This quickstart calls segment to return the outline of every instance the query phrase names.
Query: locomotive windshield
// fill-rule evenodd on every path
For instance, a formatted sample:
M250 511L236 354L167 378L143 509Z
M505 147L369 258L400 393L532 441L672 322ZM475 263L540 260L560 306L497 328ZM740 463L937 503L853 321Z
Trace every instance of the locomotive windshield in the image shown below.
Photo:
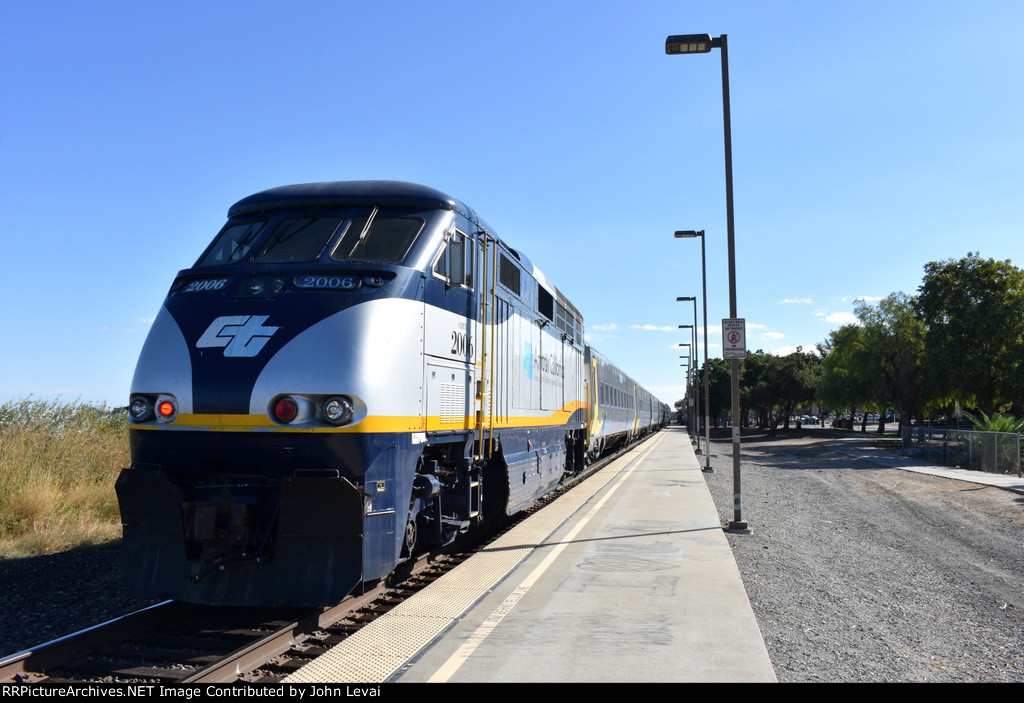
M397 262L403 259L423 226L424 220L414 217L393 217L376 215L376 211L370 215L353 218L349 227L331 254L331 258L336 261L353 260L383 262Z
M422 217L383 213L377 208L359 208L340 213L305 215L288 214L273 220L259 220L227 224L198 263L199 267L238 263L247 260L257 264L303 262L315 261L328 252L331 260L340 262L349 261L397 263L405 258L426 222Z
M244 223L226 225L206 254L199 262L197 266L209 266L235 263L244 259L248 254L266 224L264 220Z
M312 261L321 254L327 242L344 222L344 217L294 217L280 220L267 238L266 242L260 251L252 260L257 263L278 263L300 261Z

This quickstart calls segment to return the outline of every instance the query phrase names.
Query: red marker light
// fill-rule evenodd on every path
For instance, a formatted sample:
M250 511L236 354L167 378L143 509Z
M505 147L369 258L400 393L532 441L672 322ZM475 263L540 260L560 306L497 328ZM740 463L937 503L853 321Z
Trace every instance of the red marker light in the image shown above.
M279 422L288 423L295 419L298 409L296 402L293 399L285 397L278 401L274 407L274 416Z
M175 410L173 403L169 401L163 401L158 404L157 410L159 414L163 417L169 417L174 414Z

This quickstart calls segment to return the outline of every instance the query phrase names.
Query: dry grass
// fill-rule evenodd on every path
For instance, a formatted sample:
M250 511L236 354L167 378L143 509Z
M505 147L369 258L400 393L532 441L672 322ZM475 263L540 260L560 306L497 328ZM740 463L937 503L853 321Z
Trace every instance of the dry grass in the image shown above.
M120 469L129 463L127 417L124 413L82 403L24 399L9 401L0 406L0 558L54 552L71 547L108 541L120 535L120 525L114 483Z

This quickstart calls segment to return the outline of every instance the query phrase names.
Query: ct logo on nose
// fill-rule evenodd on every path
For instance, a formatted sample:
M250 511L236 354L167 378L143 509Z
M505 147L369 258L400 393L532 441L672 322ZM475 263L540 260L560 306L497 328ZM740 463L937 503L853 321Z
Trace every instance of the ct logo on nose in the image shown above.
M233 357L254 357L259 353L270 338L281 327L262 325L270 316L250 315L238 315L236 316L222 316L215 319L195 344L197 348L224 347L224 356Z

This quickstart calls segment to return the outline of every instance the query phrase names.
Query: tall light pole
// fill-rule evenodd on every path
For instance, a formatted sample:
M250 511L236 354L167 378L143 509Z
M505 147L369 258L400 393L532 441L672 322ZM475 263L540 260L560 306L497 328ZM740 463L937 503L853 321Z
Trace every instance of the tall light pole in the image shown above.
M679 329L691 329L691 341L692 365L689 371L690 374L694 374L699 367L699 358L697 350L696 337L696 318L693 325L679 325ZM691 391L693 394L694 416L695 430L692 437L697 444L697 451L699 454L699 418L698 414L699 408L699 397L696 386L692 386ZM684 300L684 298L677 298L677 300ZM688 384L691 379L688 378Z
M690 352L693 356L693 362L690 368L690 374L696 374L696 369L699 368L699 358L697 355L697 342L696 319L694 319L692 324L680 324L679 329L689 329L690 333ZM700 419L698 413L700 406L700 397L697 393L697 386L691 386L690 391L693 395L693 411L694 421L693 440L697 446L697 453L700 453ZM683 298L677 298L677 300L686 300Z
M697 335L696 331L698 322L696 310L696 297L690 296L685 297L677 297L677 301L692 301L694 310L694 325L678 325L682 329L689 328L692 332L691 336L692 340L695 360L694 367L692 370L694 374L695 394L697 406L696 410L699 414L700 407L699 381L699 374L700 368L697 341ZM697 453L701 454L700 445L700 425L698 420L697 433ZM707 363L706 349L705 351L704 364L706 369ZM705 443L705 454L709 448ZM705 413L705 427L707 424L707 419Z
M677 238L689 238L700 237L702 254L702 296L703 318L704 372L704 412L705 434L705 463L704 472L713 472L714 470L710 465L710 414L709 371L707 309L707 292L706 259L704 231L688 230L686 231L676 231L674 235Z
M684 412L688 412L688 400L685 394L685 378L688 371L684 371L684 398L680 400L685 404L679 408L679 423L683 425L683 416ZM681 363L680 367L687 367L688 361L685 363ZM680 359L687 360L689 357L680 356ZM687 428L689 432L689 424L687 421Z
M685 391L684 399L688 408L692 405L692 399L690 398L689 377L692 355L693 355L692 348L690 343L679 343L678 347L686 347L687 355L680 355L680 358L685 360L686 364L680 364L687 367L686 384L684 385ZM689 417L687 424L688 434L693 435L693 412L688 410Z
M721 53L724 133L728 257L729 276L730 320L737 320L734 214L733 207L731 125L729 90L727 34L713 39L708 33L707 34L675 35L667 37L665 45L666 54L683 54L708 53L714 48L719 48ZM742 420L739 398L739 357L730 358L731 366L731 398L733 413L732 444L733 454L734 496L734 519L729 524L729 530L748 531L748 524L742 520L740 453L740 436Z

